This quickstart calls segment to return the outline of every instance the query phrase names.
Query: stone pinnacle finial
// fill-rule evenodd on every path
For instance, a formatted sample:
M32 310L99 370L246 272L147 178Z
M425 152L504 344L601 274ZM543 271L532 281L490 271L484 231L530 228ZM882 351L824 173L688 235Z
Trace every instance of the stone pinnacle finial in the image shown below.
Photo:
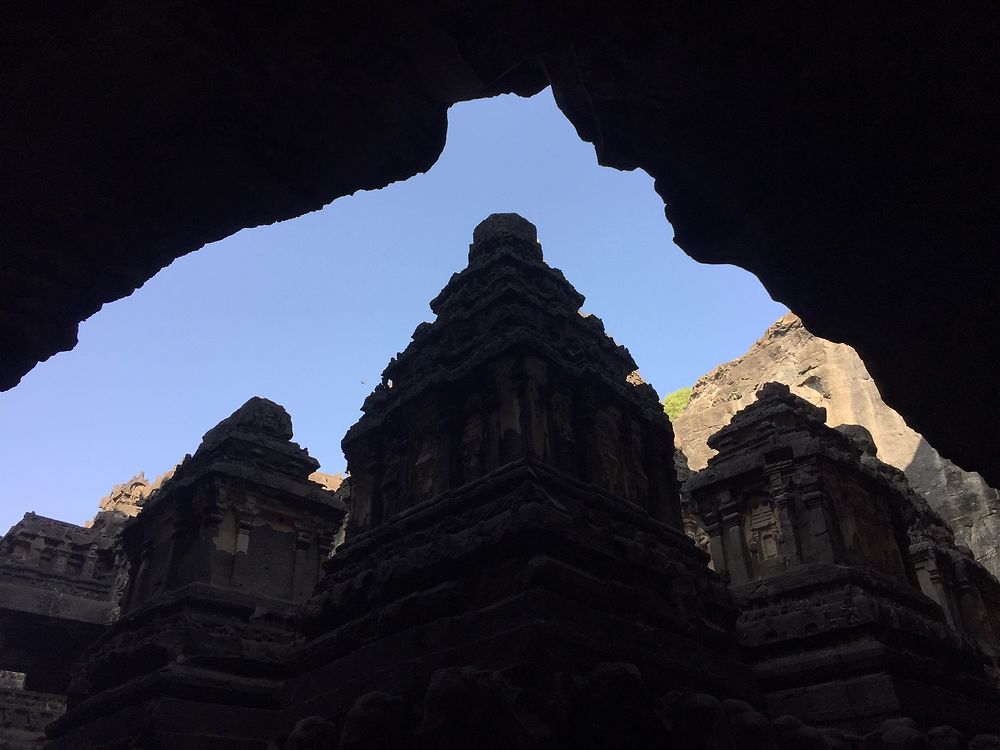
M206 433L199 450L204 450L220 442L229 435L238 431L250 432L281 441L289 441L293 437L291 418L283 407L268 399L254 396L232 414Z
M537 231L536 226L516 213L494 213L482 221L475 229L473 235L474 245L502 236L509 235L532 242L537 242Z
M537 240L537 231L536 226L516 213L496 213L490 215L477 226L473 233L473 242L470 248L470 260L477 255L478 249L499 240L507 239L530 245L541 260L541 248Z

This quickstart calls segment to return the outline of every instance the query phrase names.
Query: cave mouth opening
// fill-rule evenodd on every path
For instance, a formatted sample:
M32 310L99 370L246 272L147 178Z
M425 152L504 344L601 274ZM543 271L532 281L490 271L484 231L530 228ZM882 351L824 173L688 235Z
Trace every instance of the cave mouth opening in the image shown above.
M674 247L662 205L647 174L600 167L546 90L528 99L507 95L457 104L450 109L448 142L431 170L378 190L359 192L298 218L242 231L174 261L133 295L108 305L81 326L79 346L35 368L17 389L0 395L0 419L13 447L1 459L10 497L31 497L41 515L80 521L90 517L97 499L141 470L155 478L197 445L202 433L254 393L282 403L293 416L297 439L333 473L344 468L339 442L391 356L405 347L415 326L432 317L427 305L453 273L463 268L473 228L490 213L516 211L537 225L547 263L561 269L587 299L584 309L603 318L609 333L630 349L643 375L663 395L690 384L717 364L740 355L782 311L750 273L734 267L700 265ZM36 492L38 471L54 458L75 483L73 496ZM16 522L22 504L12 502L7 523ZM41 454L28 446L48 446Z
M78 324L108 301L123 298L178 256L244 228L298 216L359 189L379 187L429 169L445 144L449 106L501 93L536 94L549 84L578 137L595 145L601 164L650 173L684 250L702 262L732 262L754 273L820 337L849 343L865 358L886 399L950 458L998 483L994 448L1000 435L995 372L997 238L994 134L998 120L996 41L982 30L997 26L994 6L957 14L944 6L860 16L849 7L778 9L738 14L701 8L566 7L518 3L476 7L287 6L189 14L103 4L54 14L49 7L16 14L7 26L5 134L5 239L12 249L0 281L0 388L10 388L38 362L75 345Z

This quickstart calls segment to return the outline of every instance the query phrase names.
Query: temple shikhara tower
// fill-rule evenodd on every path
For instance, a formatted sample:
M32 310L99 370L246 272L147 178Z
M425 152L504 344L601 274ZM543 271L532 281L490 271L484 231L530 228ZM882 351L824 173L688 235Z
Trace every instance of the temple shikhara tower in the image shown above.
M343 442L349 478L318 474L319 463L293 441L291 418L280 405L255 396L206 434L198 450L152 486L140 475L114 489L90 529L28 515L0 543L0 748L266 750L605 750L764 750L912 748L987 748L971 734L999 729L1000 586L895 471L879 462L861 430L828 428L824 412L771 383L710 442L720 454L679 486L670 420L626 349L612 340L562 273L545 264L534 225L513 214L493 214L475 229L466 265L430 304L437 319L418 326L405 350L392 359Z
M870 436L855 425L836 430L825 425L825 411L790 393L787 385L768 382L754 401L708 441L718 454L686 484L689 517L707 536L715 569L727 579L742 608L737 632L774 715L789 714L826 724L858 730L874 729L887 715L905 715L929 723L990 727L997 700L995 676L998 615L996 581L957 548L940 519L906 485L901 473L876 461ZM941 573L932 559L967 571L963 585L940 587Z
M81 748L118 747L127 742L139 747L188 747L213 740L228 747L252 747L258 739L276 731L281 682L276 676L297 638L296 608L312 594L347 510L339 498L310 477L320 464L292 440L292 422L282 406L256 396L204 435L202 443L144 503L142 510L119 536L118 545L123 562L116 606L109 612L108 627L77 666L69 686L70 710L48 729L56 747Z
M408 348L392 362L343 443L351 474L352 506L346 541L327 565L328 574L308 608L306 662L319 667L290 682L291 691L323 685L323 704L347 712L360 689L390 691L410 702L449 701L434 691L471 679L499 695L520 693L528 703L503 710L526 715L506 732L570 732L557 705L570 703L569 685L611 662L633 664L634 679L656 695L680 687L749 698L748 672L740 665L731 631L736 613L725 589L681 529L678 488L672 467L672 430L653 389L632 376L637 367L626 350L612 341L597 318L579 314L583 299L558 271L545 265L533 225L517 216L500 214L488 218L475 231L467 268L455 275L431 305L438 320L418 327ZM431 679L438 669L451 669L450 676Z

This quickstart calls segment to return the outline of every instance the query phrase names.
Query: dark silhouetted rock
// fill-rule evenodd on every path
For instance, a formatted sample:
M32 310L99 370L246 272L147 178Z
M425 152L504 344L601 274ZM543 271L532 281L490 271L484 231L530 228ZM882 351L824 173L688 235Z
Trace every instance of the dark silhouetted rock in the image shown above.
M400 697L377 691L373 691L359 697L346 715L342 732L340 736L340 750L389 750L410 746L414 743L413 732L404 702Z
M571 746L589 750L598 750L611 747L668 747L670 738L654 707L654 697L645 684L639 669L633 664L607 663L599 665L588 675L577 679L573 693L573 710L571 716Z
M126 296L176 258L239 230L302 215L358 190L379 188L431 168L445 145L449 105L509 91L528 96L550 85L557 104L603 165L651 174L681 247L700 262L737 264L756 274L774 297L798 312L817 335L851 343L864 358L885 399L946 456L968 469L995 473L1000 414L996 387L1000 224L997 220L1000 107L995 93L999 65L992 31L1000 22L995 2L909 5L902 13L835 3L743 7L662 4L517 2L488 4L271 2L206 8L198 2L128 4L100 1L84 4L25 3L1 28L4 57L0 201L5 248L0 285L0 387L10 387L38 361L76 345L76 325L109 301Z
M930 750L962 750L965 746L965 739L963 734L953 727L947 726L938 726L928 730L927 735Z
M524 747L524 733L508 701L504 685L492 674L478 672L469 668L454 668L436 671L428 684L424 702L421 732L421 747L445 750L461 750L472 747L484 750L518 750Z
M335 725L319 716L309 716L298 721L283 745L283 750L338 750L338 733ZM378 746L372 745L373 750Z

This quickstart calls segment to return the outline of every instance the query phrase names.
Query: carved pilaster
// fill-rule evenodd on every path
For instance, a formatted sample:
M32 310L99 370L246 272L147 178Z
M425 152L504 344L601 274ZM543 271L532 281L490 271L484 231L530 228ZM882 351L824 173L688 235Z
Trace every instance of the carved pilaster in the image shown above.
M711 558L710 567L721 575L728 575L727 570L727 564L725 560L725 553L722 541L722 528L721 524L714 515L704 519L704 530L709 539L708 548L708 552Z
M733 584L740 584L748 581L751 577L742 525L742 516L731 503L730 504L723 509L722 522L722 538L726 563Z
M817 470L811 467L802 471L800 475L800 491L809 522L808 527L809 540L803 540L803 556L806 562L832 562L836 561L835 546L827 505L828 499L822 487L822 480Z
M911 559L914 565L919 585L924 594L938 603L944 613L949 626L956 630L960 630L949 594L941 571L938 565L937 555L933 546L927 542L910 545L909 551Z
M784 474L787 463L765 466L765 473L768 483L769 491L778 520L781 533L779 540L779 552L785 560L786 568L798 564L801 560L801 553L795 529L794 507L792 501L792 496L787 492Z
M250 548L251 537L255 524L257 510L253 502L249 501L246 506L238 513L235 552L232 558L232 570L230 579L227 583L231 585L237 582L242 582L248 578L248 564L250 559L248 555Z
M83 566L80 574L85 577L93 577L98 560L97 543L89 545L85 558Z

